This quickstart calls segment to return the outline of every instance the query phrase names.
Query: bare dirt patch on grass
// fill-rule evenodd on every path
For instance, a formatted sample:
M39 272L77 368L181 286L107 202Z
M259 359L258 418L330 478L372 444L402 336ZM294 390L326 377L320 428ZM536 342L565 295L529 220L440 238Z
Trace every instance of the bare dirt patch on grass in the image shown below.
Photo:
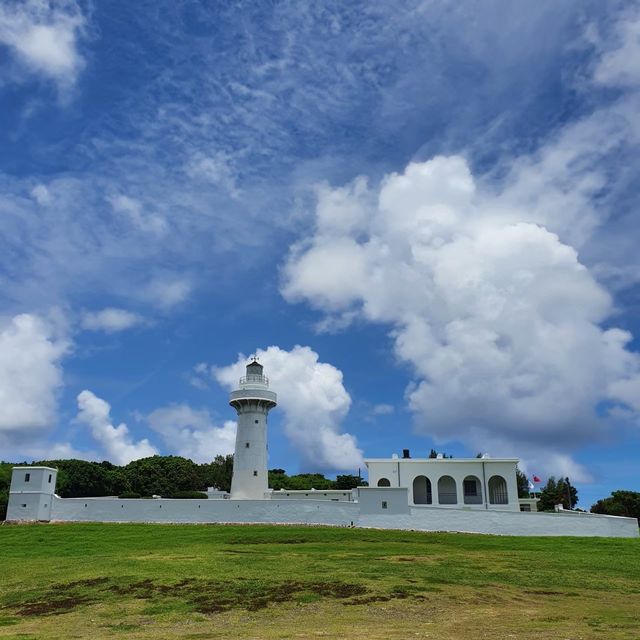
M193 578L187 578L175 583L164 583L150 579L127 581L102 577L65 583L57 583L37 595L25 594L24 598L5 603L2 608L16 616L24 617L58 615L96 602L129 599L149 600L157 603L163 599L186 604L193 611L206 614L214 614L236 609L255 611L265 608L270 605L299 600L304 601L305 597L344 600L365 596L371 591L362 584L341 582L299 581L266 582L251 580L229 583ZM387 599L408 597L405 593L395 591L389 595L368 597Z

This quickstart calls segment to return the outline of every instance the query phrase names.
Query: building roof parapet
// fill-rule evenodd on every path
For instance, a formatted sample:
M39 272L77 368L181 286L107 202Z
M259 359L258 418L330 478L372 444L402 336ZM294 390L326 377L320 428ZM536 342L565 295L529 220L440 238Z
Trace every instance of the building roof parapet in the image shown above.
M483 463L492 463L519 462L519 458L433 458L399 458L372 458L364 460L365 464L372 462L391 462L395 463L399 462L404 463L466 463L472 462Z

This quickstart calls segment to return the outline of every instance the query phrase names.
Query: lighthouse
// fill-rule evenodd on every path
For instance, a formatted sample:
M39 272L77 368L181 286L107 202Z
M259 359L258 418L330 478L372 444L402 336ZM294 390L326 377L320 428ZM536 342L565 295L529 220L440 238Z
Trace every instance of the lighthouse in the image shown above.
M229 404L237 411L238 420L231 489L231 499L264 499L268 486L267 453L267 419L269 411L277 405L277 394L269 390L269 380L263 373L263 366L253 357L246 367L246 375L239 379L239 389L230 392Z

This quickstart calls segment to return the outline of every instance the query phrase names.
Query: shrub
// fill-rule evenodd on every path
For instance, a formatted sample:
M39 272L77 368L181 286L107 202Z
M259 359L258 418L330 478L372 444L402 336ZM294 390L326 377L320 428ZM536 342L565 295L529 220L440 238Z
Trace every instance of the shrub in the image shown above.
M142 497L139 493L131 491L128 491L121 493L118 497L122 499L138 499Z

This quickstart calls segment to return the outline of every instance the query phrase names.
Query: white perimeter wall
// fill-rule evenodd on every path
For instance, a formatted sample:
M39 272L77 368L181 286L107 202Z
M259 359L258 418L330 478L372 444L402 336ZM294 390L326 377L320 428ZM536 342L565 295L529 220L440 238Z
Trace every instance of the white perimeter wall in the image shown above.
M305 500L237 500L149 499L63 498L54 497L51 515L52 521L153 522L194 523L259 523L322 524L348 526L357 524L359 510L358 503Z
M397 515L361 514L357 525L363 527L416 530L423 531L450 531L517 536L570 536L639 537L638 521L633 518L625 518L592 514L566 513L535 513L500 511L456 510L437 507L417 507L411 507L408 515Z
M53 497L51 520L58 521L152 522L181 523L271 523L316 524L425 531L447 531L520 536L576 536L639 537L638 520L591 514L562 513L532 513L497 511L457 510L430 506L412 507L403 513L381 513L378 498L386 498L391 509L395 501L391 495L394 491L388 489L378 494L370 489L367 497L372 499L358 503L305 500L202 500L78 498L64 499Z

